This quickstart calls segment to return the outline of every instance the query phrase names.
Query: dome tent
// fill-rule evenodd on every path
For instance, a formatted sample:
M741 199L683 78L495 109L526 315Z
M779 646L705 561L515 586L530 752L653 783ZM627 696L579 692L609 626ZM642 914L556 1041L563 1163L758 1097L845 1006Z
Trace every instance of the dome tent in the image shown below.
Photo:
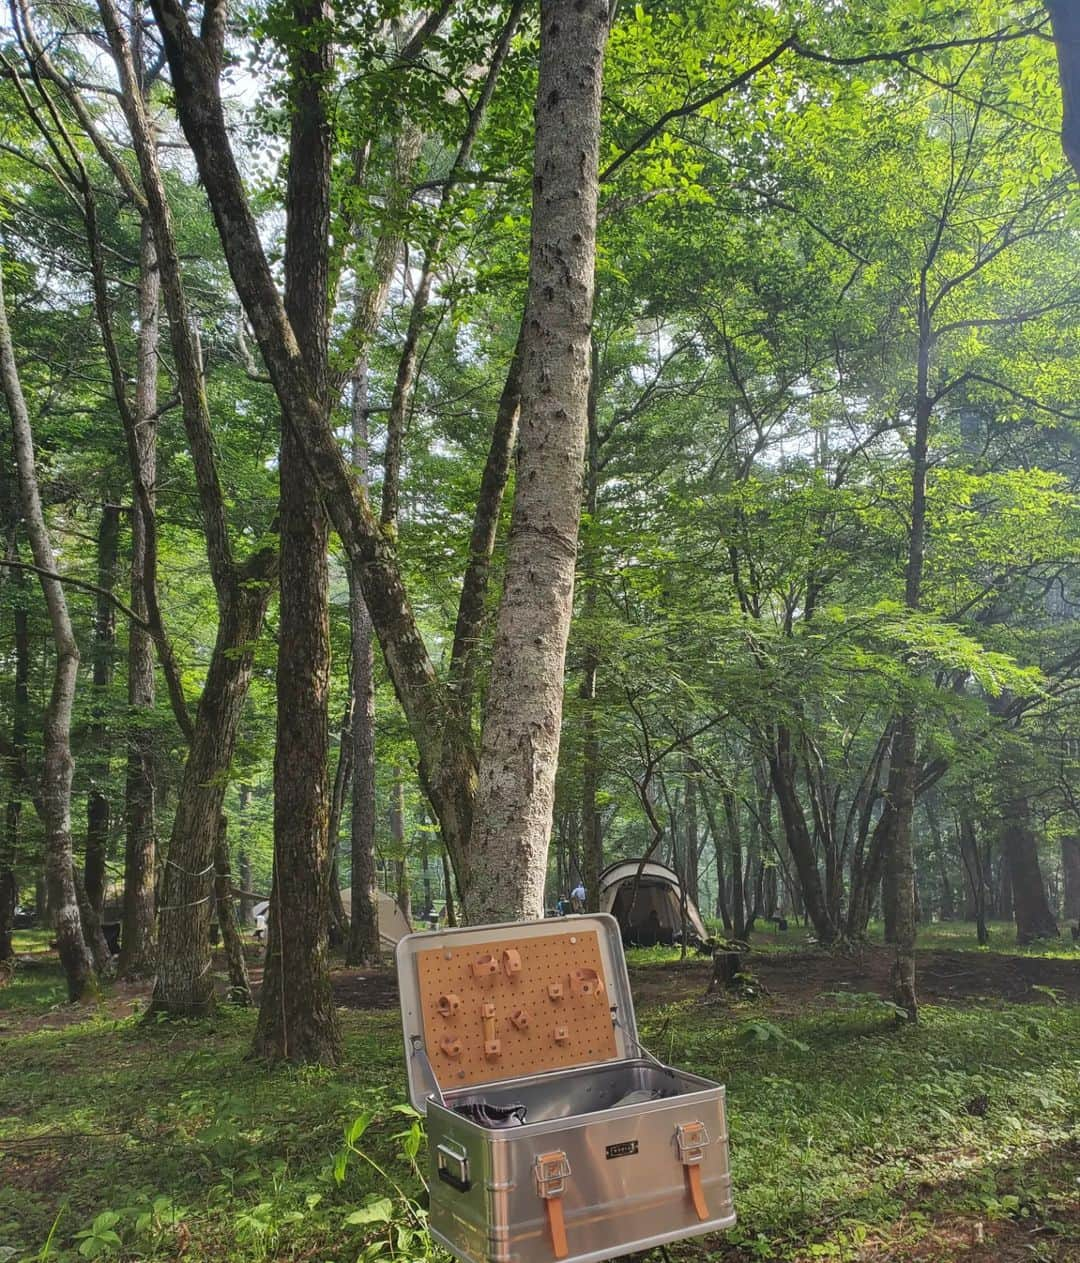
M673 870L657 861L621 860L608 866L600 875L599 911L610 913L619 923L624 943L641 945L670 944L677 941L682 929L684 917L689 938L707 941L709 934L693 901L684 895L678 876ZM636 895L633 889L640 869Z
M379 931L381 944L384 949L393 949L401 938L412 932L412 928L395 900L380 889L378 895L378 909ZM261 937L265 933L267 913L269 906L269 901L262 901L253 908L256 936ZM351 915L351 888L341 890L342 903L347 914Z

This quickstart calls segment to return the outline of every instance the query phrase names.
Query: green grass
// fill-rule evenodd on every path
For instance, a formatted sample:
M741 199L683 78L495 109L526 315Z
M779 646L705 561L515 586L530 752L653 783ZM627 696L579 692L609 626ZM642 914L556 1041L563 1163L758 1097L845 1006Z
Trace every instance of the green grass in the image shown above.
M247 1058L253 1014L224 1009L209 1023L141 1025L93 1014L78 1025L0 1036L0 1247L15 1248L15 1260L38 1259L55 1224L47 1258L64 1261L81 1257L122 1258L209 1260L353 1260L388 1237L382 1223L348 1223L382 1214L364 1199L420 1191L399 1139L411 1123L391 1108L406 1098L397 1012L343 1012L346 1060L338 1071L268 1070ZM640 1013L644 1041L661 1057L727 1082L738 1230L710 1244L714 1259L856 1258L854 1244L884 1234L916 1235L941 1212L985 1219L1034 1215L1080 1254L1080 1236L1064 1223L1080 1172L1080 1007L1067 1005L924 1008L920 1027L895 1029L880 1002L856 997L844 1008L823 1008L794 1020L771 1016L767 1007L735 1009L689 1001ZM353 1156L342 1171L342 1131L366 1111L376 1117L357 1144L384 1172ZM39 1012L39 984L9 1003L8 1017ZM397 1259L420 1258L420 1246L406 1238ZM985 1116L972 1115L967 1106L985 1096ZM679 1253L704 1258L704 1247L688 1244ZM54 999L63 993L55 970L51 974Z
M931 922L918 928L917 950L956 950L997 953L1051 959L1074 959L1080 962L1080 946L1073 942L1067 926L1063 924L1061 937L1024 946L1017 945L1015 924L1010 921L988 923L989 941L987 947L979 947L975 922ZM812 930L798 925L792 917L787 932L780 932L768 923L760 922L751 939L751 947L758 953L771 953L804 949L813 945ZM639 966L667 963L681 958L678 947L628 948L627 958L630 963ZM868 928L868 941L880 945L884 943L883 922L871 922ZM724 933L718 922L708 920L708 928L722 938Z
M1042 958L1075 959L1080 963L1080 951L1072 939L1067 926L1063 924L1061 936L1055 940L1044 940L1024 946L1017 945L1015 923L1006 921L988 923L989 942L986 947L980 947L977 941L975 922L936 922L919 928L917 943L919 950L969 950L977 952L994 952ZM883 942L883 924L873 922L868 929L871 942Z

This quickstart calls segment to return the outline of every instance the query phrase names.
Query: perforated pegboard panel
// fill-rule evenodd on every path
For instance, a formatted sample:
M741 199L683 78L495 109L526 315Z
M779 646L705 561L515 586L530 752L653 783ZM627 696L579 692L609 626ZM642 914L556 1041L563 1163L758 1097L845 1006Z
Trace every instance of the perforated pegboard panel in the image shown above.
M446 946L416 953L417 978L426 1050L442 1091L613 1059L618 1055L600 946L595 930L579 930L572 933L496 941L459 947L449 939Z

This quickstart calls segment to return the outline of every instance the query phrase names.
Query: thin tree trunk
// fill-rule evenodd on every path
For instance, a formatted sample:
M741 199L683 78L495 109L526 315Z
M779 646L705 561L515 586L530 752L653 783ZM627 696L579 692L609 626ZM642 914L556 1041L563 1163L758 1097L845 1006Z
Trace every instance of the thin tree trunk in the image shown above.
M25 585L21 575L12 583L18 603L12 611L15 669L12 724L12 763L21 765L10 768L8 776L10 787L0 841L0 961L10 959L14 953L12 941L13 920L18 894L16 867L18 861L23 804L18 787L26 751L30 653L27 609L21 604L25 598Z
M734 930L727 893L726 864L726 832L719 828L712 800L704 784L700 784L699 790L713 844L716 864L717 895L716 902L716 914L722 922L725 933L730 936Z
M913 1023L918 1017L915 969L915 945L916 933L913 825L916 793L917 727L914 712L902 714L891 756L887 795L894 813L889 849L886 855L887 892L886 916L895 932L896 956L893 973L894 999ZM911 446L912 478L909 542L905 573L905 604L912 612L920 609L926 545L927 515L926 497L930 424L934 406L930 384L930 363L933 338L931 310L927 293L928 264L922 271L918 301L918 336L915 428Z
M1051 17L1053 34L1057 50L1063 101L1063 116L1062 137L1064 152L1080 178L1080 10L1074 0L1046 0L1046 5Z
M213 1006L208 930L213 892L213 855L226 782L251 675L253 655L277 573L277 551L266 547L238 565L233 559L224 500L219 480L196 326L188 307L171 215L130 42L113 0L99 0L99 9L121 83L121 104L130 131L143 185L129 190L152 227L187 438L192 457L209 565L218 603L217 635L194 725L173 676L167 670L174 709L189 744L161 888L157 976L150 1012L196 1017ZM139 463L134 451L135 417L127 402L123 376L113 354L110 366L115 395L127 430L133 477L146 519L148 549L153 553L155 536L152 501L139 478ZM144 589L152 623L161 631L155 586L148 580ZM162 655L164 636L155 637Z
M242 841L238 849L238 862L240 886L244 892L252 892L252 874L250 856L246 844ZM252 786L243 783L239 788L238 795L239 821L243 837L247 839L249 831L248 815L252 799ZM253 906L254 902L249 893L245 893L239 900L239 924L245 928L252 926L254 922Z
M224 773L231 765L253 668L254 650L273 588L270 576L253 577L239 591L235 601L225 605L220 614L217 635L195 720L193 737L182 774L162 882L158 920L158 967L150 1012L192 1017L207 1015L214 1005L209 930L214 893L213 860L226 787Z
M280 628L277 679L277 739L274 764L274 865L270 938L254 1048L266 1060L334 1064L340 1055L340 1035L328 973L328 708L330 664L327 549L329 525L298 434L283 422L280 459L279 521L281 556ZM292 57L292 115L286 200L285 265L285 309L323 414L328 411L328 324L331 133L325 98L332 60L329 30L333 20L328 0L296 0L292 11L297 28L315 33Z
M1066 920L1080 925L1080 835L1073 834L1061 836L1061 849L1063 880L1063 914Z
M351 728L353 701L351 690L340 732L340 746L331 795L328 828L328 842L330 854L328 892L329 930L331 947L347 943L350 929L349 917L345 910L341 892L340 871L340 839L344 802L351 789L352 777L352 743Z
M87 729L89 756L87 760L90 782L87 798L87 824L84 877L87 898L100 920L104 906L107 856L111 818L111 808L108 795L110 731L105 712L113 677L116 634L116 607L109 598L116 581L120 527L119 505L107 503L102 506L97 543L97 584L101 590L96 600L92 657L94 698L92 705L94 716Z
M71 793L73 770L70 739L71 721L79 662L79 655L61 582L39 576L57 653L51 694L44 718L44 758L41 799L45 838L45 868L59 951L71 1002L79 1001L93 984L93 961L85 942L75 891L71 831ZM8 323L2 281L0 276L0 376L11 423L23 516L35 565L48 572L55 571L55 561L39 495L30 418L21 387Z
M1004 857L1011 880L1013 907L1019 945L1042 939L1058 937L1059 928L1048 899L1039 861L1037 842L1030 820L1030 804L1025 794L1018 793L1007 798L1002 839Z
M375 865L376 791L374 645L373 627L357 573L350 568L349 581L350 605L352 718L351 733L353 774L350 834L351 856L351 918L346 963L356 966L377 965L380 955L377 894L378 889ZM351 401L353 462L364 486L368 481L367 361L363 357L353 376Z
M836 939L837 931L826 901L813 842L794 781L794 761L791 751L791 736L789 730L781 726L776 732L774 748L769 755L770 773L788 846L799 878L802 901L821 943L830 944Z
M400 768L394 768L394 785L390 813L390 832L396 854L394 858L395 890L395 899L407 922L411 925L412 919L411 893L408 875L408 863L405 810L404 784Z
M724 789L722 797L726 826L732 883L731 916L734 935L737 940L744 940L746 933L746 907L741 840L736 798L732 791Z
M522 397L517 475L503 594L499 610L464 891L467 916L473 922L542 916L562 709L564 661L571 614L587 425L591 324L594 277L601 80L609 10L600 0L542 0L540 68L537 102L529 288L522 337Z
M441 855L444 885L446 921L449 928L456 928L458 924L456 901L454 896L452 868L447 850L443 849Z
M215 905L223 946L226 956L230 988L229 999L235 1004L246 1007L252 1003L250 984L241 939L234 908L232 890L231 868L227 835L227 818L222 814L219 823L219 832L215 847Z
M600 662L599 651L591 642L586 649L580 696L584 704L582 784L583 871L582 878L586 893L586 908L593 913L599 911L600 875L603 869L603 838L598 801L601 751L597 715L597 684ZM597 525L599 470L599 432L597 420L597 389L598 367L596 353L593 347L588 399L585 480L585 510L588 522L582 550L582 575L585 582L583 617L588 634L595 619L597 602L596 547L593 540Z
M100 978L111 972L113 964L109 946L104 935L101 917L89 899L82 876L77 866L73 866L73 877L76 896L84 938L91 955L96 973Z
M155 703L154 647L151 636L140 626L130 624L128 648L128 702L129 708L125 786L125 851L123 917L118 974L129 979L153 975L156 951L155 887L156 883L156 773L153 742L152 714ZM136 425L134 455L138 467L135 480L145 486L152 510L155 502L156 451L157 363L159 335L160 284L152 229L144 219L140 238L138 362L135 396ZM131 608L144 619L147 615L146 587L156 587L156 574L147 573L155 560L147 545L147 528L141 496L135 495L132 514L131 577Z
M684 829L685 833L684 856L684 887L686 898L696 906L699 902L699 838L697 804L698 768L692 757L688 756L684 760L683 768L685 781L684 804Z
M967 874L977 928L977 937L980 945L986 945L989 940L988 930L986 922L987 906L987 885L985 868L976 835L974 823L969 814L961 813L959 820L959 834L961 853Z

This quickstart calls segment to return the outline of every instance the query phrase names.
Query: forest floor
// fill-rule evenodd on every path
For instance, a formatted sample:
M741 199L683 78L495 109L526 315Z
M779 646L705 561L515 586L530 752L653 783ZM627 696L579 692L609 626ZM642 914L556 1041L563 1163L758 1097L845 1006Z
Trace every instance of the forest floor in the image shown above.
M1080 954L1067 943L1018 954L997 926L992 950L969 950L974 936L935 927L919 960L924 1007L919 1027L895 1027L886 996L890 955L873 944L852 955L819 951L790 935L763 935L746 961L746 998L707 994L710 962L660 950L631 953L631 977L643 1042L662 1058L727 1083L737 1229L673 1249L676 1263L837 1260L846 1263L1080 1263ZM334 971L345 1049L340 1070L268 1070L248 1057L254 1014L224 1007L208 1023L140 1023L145 987L112 987L92 1007L66 1007L58 968L41 935L23 935L15 977L0 991L0 1263L87 1258L223 1261L413 1262L434 1256L415 1218L421 1185L406 1156L414 1120L400 1110L405 1097L396 990L391 969ZM351 1148L342 1142L346 1128L370 1116Z

